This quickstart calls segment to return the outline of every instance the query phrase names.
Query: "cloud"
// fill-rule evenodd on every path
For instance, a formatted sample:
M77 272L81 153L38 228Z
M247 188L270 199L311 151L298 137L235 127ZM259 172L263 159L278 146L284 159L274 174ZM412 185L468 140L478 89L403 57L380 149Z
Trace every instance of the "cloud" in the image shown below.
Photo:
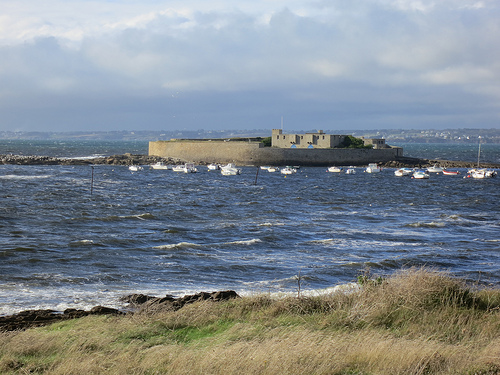
M293 115L290 125L301 129L310 127L299 122L309 121L327 129L342 120L344 129L350 124L363 127L395 127L464 126L498 127L500 62L498 49L500 5L493 1L444 0L440 2L394 0L362 1L358 0L298 1L240 1L237 5L226 2L173 1L166 3L155 1L50 1L43 7L39 1L7 1L6 12L0 19L0 130L18 126L51 130L68 126L129 129L178 127L231 128L235 125L262 128L261 122L271 122L282 115Z

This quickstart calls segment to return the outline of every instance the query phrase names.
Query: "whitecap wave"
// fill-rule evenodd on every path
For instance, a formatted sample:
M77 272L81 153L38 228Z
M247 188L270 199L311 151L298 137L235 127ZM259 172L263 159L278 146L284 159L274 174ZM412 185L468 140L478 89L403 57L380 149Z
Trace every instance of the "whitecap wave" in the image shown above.
M242 240L227 242L223 244L225 245L251 245L253 244L263 242L259 239L251 239L249 240Z
M341 284L334 286L325 288L308 290L304 289L300 291L300 295L306 297L310 297L330 295L338 293L344 293L346 294L355 292L360 289L360 284L353 282L349 283ZM265 294L273 298L297 297L298 291L288 291L266 292L253 292L249 290L244 290L237 292L242 296L252 296L254 295ZM281 280L273 280L266 282L264 281L260 283L263 286L268 284L279 283ZM286 279L282 279L281 281L290 281L295 279L293 278Z
M34 176L22 175L18 175L8 174L10 175L6 175L0 176L1 179L21 180L29 180L44 179L53 177L53 175L40 175Z
M318 244L328 244L336 241L339 241L333 238L328 238L330 239L313 240L305 242L307 243Z
M80 240L72 242L72 245L90 245L94 244L94 241L92 240Z
M445 227L446 224L443 222L431 222L427 223L423 222L415 222L417 223L412 223L405 225L409 227L420 228L440 228Z
M181 242L179 243L174 244L170 244L155 246L152 248L157 249L170 249L181 248L198 247L202 245L188 242Z
M286 223L277 222L279 223L266 222L264 223L262 223L257 226L270 226L268 227L275 226L284 226L285 224Z

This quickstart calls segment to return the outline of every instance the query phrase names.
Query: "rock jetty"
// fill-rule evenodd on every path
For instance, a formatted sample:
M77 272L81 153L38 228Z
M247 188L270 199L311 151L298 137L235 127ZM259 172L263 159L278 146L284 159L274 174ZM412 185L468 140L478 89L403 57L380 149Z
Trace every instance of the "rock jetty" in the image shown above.
M200 301L208 301L206 300L217 302L241 297L233 290L227 290L225 291L211 292L213 293L203 292L192 295L188 295L178 298L168 295L164 297L156 297L140 294L133 294L122 298L122 301L127 303L138 312L156 312L160 310L178 310L185 306L185 305Z
M136 155L128 153L121 155L116 155L86 159L72 158L60 158L45 156L4 155L0 155L0 164L29 165L126 165L144 165L153 164L160 161L169 164L178 164L182 162L177 159L143 155Z
M100 306L96 306L89 311L74 309L68 309L61 313L53 310L26 310L13 315L4 316L0 316L0 331L8 331L21 330L29 328L42 326L69 319L73 319L91 315L123 315L124 313L116 309Z
M126 153L122 155L115 155L88 159L68 158L60 158L45 156L4 155L0 155L0 164L27 165L121 165L125 166L134 165L150 165L159 162L172 165L181 164L185 162L179 159L145 155ZM471 168L476 167L476 162L471 162L440 160L414 158L406 157L399 157L395 160L382 164L383 167L390 168L399 168L403 167L420 168L424 168L432 166L436 164L446 168ZM500 168L500 164L486 163L481 163L481 167L488 168ZM201 165L208 165L210 161L197 163Z
M228 291L206 292L202 292L177 298L172 296L160 297L149 296L141 294L133 294L126 296L121 299L122 302L128 303L131 311L125 312L112 308L101 306L96 306L88 311L76 309L67 309L62 312L51 310L28 310L20 312L16 314L5 316L0 316L0 331L8 331L21 330L33 327L43 326L65 320L79 318L91 315L124 315L128 313L149 313L167 309L168 310L177 310L188 304L200 301L212 301L217 302L241 297L235 291L227 290Z
M404 167L417 168L424 169L436 165L436 164L444 168L473 168L477 167L477 162L452 161L435 159L425 159L405 157L400 157L395 160L385 163L382 166L386 168L400 168ZM496 163L481 163L481 168L500 168L500 164Z

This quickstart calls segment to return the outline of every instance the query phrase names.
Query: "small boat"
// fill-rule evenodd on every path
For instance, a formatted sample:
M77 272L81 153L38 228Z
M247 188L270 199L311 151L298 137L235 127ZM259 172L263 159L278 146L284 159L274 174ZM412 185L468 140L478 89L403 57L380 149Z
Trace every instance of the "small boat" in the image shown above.
M129 168L130 171L138 171L143 170L143 167L139 165L130 165Z
M260 169L265 170L267 170L272 167L269 166L260 166Z
M429 174L422 170L418 170L414 172L412 178L417 179L427 179L429 178Z
M370 173L376 173L381 172L382 168L380 167L375 163L369 163L367 168L366 168L365 172Z
M276 172L280 170L278 167L268 167L267 170L269 172Z
M349 168L346 170L346 174L356 174L356 170L353 168Z
M444 169L442 173L444 174L442 175L460 175L460 172L458 171L451 171Z
M209 171L215 170L219 170L220 169L220 165L219 164L211 163L212 164L208 164L207 167Z
M281 170L281 174L289 175L292 174L296 173L297 171L295 168L288 166L282 169Z
M158 162L149 166L153 169L164 170L171 169L171 166L168 165L162 162Z
M463 177L465 178L469 178L471 177L477 179L491 178L496 176L498 174L495 170L483 168L479 168L480 164L481 144L481 139L479 142L478 159L477 164L477 168L470 169L467 175Z
M401 177L402 176L408 176L412 174L413 170L414 169L408 168L399 168L394 172L395 176Z
M183 170L184 166L182 165L176 165L172 167L172 171L177 172L183 172L184 168Z
M471 177L477 179L491 178L496 176L497 172L494 170L482 168L483 169L472 169L468 171L468 175L463 177L465 178L469 178Z
M441 167L436 164L433 164L435 165L426 169L428 173L429 172L432 173L436 173L443 172L444 168Z
M237 175L241 174L241 169L237 168L233 163L228 163L230 164L225 165L220 168L221 174L225 176L232 175Z
M183 165L178 165L173 167L172 170L175 172L191 173L195 173L198 172L197 168L195 167L193 163L186 163Z
M332 166L327 168L327 172L339 173L343 171L343 168L341 167L336 166Z

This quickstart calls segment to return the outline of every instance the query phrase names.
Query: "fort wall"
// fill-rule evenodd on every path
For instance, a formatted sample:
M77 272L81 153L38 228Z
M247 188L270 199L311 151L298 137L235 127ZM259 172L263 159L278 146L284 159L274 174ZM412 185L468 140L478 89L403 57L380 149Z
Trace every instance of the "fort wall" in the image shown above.
M303 149L266 147L260 142L256 142L213 140L208 141L186 140L174 140L170 141L157 141L149 142L149 156L169 157L195 163L234 163L241 166L249 166L272 165L280 166L289 165L314 166L347 165L365 165L369 163L383 163L395 160L403 155L403 149L398 147L392 147L381 149Z

